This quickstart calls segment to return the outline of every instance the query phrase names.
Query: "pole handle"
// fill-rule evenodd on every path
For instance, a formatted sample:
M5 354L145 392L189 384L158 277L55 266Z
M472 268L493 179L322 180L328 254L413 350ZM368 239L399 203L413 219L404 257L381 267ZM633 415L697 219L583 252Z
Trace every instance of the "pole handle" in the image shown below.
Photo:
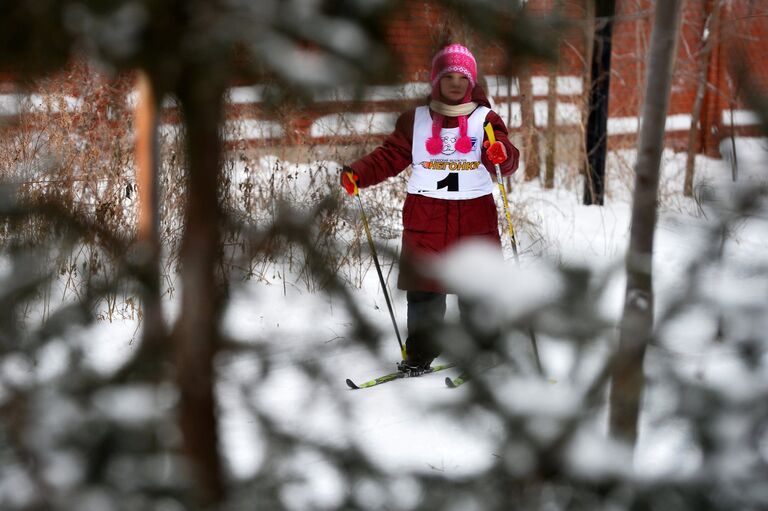
M495 143L496 142L495 137L495 135L492 124L488 122L484 124L484 129L486 133L488 140L491 145Z
M355 196L359 196L359 189L356 181L354 178L354 172L350 170L345 172L349 180L353 185L354 189L353 190L353 195Z

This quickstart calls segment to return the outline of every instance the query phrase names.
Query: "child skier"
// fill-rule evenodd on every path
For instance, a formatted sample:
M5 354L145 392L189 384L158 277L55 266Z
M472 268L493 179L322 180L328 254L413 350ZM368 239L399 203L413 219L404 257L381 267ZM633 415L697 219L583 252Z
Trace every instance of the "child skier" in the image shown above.
M446 308L446 291L435 281L423 275L418 268L432 257L443 253L458 242L469 239L485 239L501 248L496 207L492 195L496 164L500 165L502 176L511 175L518 167L519 152L508 139L506 125L492 109L484 91L477 81L476 59L467 48L459 44L449 44L433 56L430 82L432 89L427 104L405 112L397 119L395 129L378 148L362 158L344 167L341 174L341 185L352 196L356 185L361 188L372 186L398 174L409 166L413 169L407 185L407 194L402 211L403 229L398 288L407 292L407 323L406 356L397 369L412 375L423 373L441 351L431 339L431 333L444 319ZM490 145L485 137L484 126L487 121L492 125L496 141ZM459 300L462 319L467 315L466 306Z

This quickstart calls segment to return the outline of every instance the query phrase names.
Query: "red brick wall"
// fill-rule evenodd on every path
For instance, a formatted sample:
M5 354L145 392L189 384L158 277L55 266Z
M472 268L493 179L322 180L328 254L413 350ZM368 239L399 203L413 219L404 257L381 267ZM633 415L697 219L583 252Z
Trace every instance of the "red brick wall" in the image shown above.
M765 56L768 39L768 2L744 0L727 1L715 34L717 43L710 59L709 85L702 117L702 149L712 155L716 154L719 138L723 136L722 111L729 108L737 91L727 64L734 53L744 55L751 72L765 90L768 83L768 60ZM651 34L654 0L617 0L612 45L611 96L609 102L609 117L636 117L642 104L645 81L645 62ZM390 40L404 64L403 81L419 81L428 76L430 57L434 50L438 35L445 28L440 23L442 12L438 4L424 0L408 2L406 9L395 14L388 23ZM686 0L684 9L670 101L669 115L691 114L698 82L699 54L702 48L702 33L707 13L719 0ZM565 0L562 13L573 22L573 27L567 34L560 48L558 68L561 75L582 76L588 59L584 53L585 34L588 30L586 0ZM480 68L485 74L502 74L506 57L498 49L473 45L476 38L466 37L467 41L456 38L471 47L478 57ZM533 13L548 13L554 0L529 0L528 7ZM533 75L547 75L547 63L533 63ZM742 127L739 132L750 132L749 128ZM677 136L678 145L685 137ZM744 108L739 102L733 107Z
M765 56L768 39L768 0L687 0L685 3L669 112L671 116L691 114L696 90L702 32L707 13L716 5L724 4L719 24L711 30L716 43L709 59L708 83L702 114L700 146L707 154L716 155L720 138L731 135L730 126L723 123L723 110L747 108L735 99L741 88L732 70L740 55L762 90L768 90L768 60ZM454 40L468 45L478 57L480 74L504 76L518 63L518 55L506 55L496 46L483 45L481 37L460 27L455 14L447 13L439 0L414 0L404 3L385 23L387 37L402 65L398 81L405 83L422 83L428 80L431 57L446 33L451 32ZM611 118L636 118L643 99L645 66L653 16L654 0L618 0L614 30L609 113ZM326 101L281 120L286 129L285 136L250 141L256 144L302 143L308 141L319 143L339 141L311 136L310 130L314 119L338 112L400 112L421 99L391 99L351 104L343 101ZM587 6L590 0L562 0L562 14L572 23L559 47L558 75L583 78L588 60L585 49L591 28ZM269 119L271 115L257 104L238 104L229 109L233 118ZM555 0L529 0L527 7L533 14L547 14ZM668 142L680 150L687 141L687 129L668 133ZM532 62L531 75L545 77L550 71L550 63ZM559 101L580 106L583 98L576 96L560 96ZM633 133L612 137L615 143L634 143ZM493 99L498 102L520 101L518 97L507 98L503 88ZM754 127L737 125L737 133L753 134ZM354 142L355 136L347 136L346 142ZM4 84L0 74L0 93ZM383 138L382 133L373 137Z
M429 77L428 64L438 45L436 40L437 34L437 27L441 26L440 10L428 2L411 1L403 4L403 9L394 13L393 17L386 22L387 41L393 46L396 55L400 60L402 81L407 82L427 81Z

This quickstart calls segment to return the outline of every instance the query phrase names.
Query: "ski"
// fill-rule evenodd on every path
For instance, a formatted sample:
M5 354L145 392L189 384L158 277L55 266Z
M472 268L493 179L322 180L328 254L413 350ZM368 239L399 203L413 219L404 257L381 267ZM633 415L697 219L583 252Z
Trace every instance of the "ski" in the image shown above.
M467 373L463 373L455 378L446 377L445 382L446 386L450 388L456 388L460 386L466 382L470 379L470 375Z
M463 373L455 378L445 377L445 383L448 388L456 388L462 385L471 379L470 373ZM547 378L547 382L551 384L556 384L558 379L551 378Z
M367 388L399 379L409 377L415 377L440 371L454 367L455 364L450 363L448 364L442 364L431 367L426 371L416 376L411 376L406 373L399 371L393 372L365 382L360 384L356 384L350 379L346 380L347 385L352 389L358 389Z

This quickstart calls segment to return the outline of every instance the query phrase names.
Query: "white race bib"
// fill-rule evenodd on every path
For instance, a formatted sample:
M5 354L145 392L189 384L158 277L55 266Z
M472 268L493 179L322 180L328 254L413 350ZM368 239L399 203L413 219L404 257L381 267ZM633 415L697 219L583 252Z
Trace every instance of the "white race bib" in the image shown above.
M427 106L416 107L414 122L412 152L412 165L413 171L407 186L408 193L443 199L471 199L492 193L493 185L490 175L482 163L481 154L484 132L483 127L489 108L480 105L468 118L467 134L472 142L472 149L467 153L461 153L454 148L459 135L459 128L444 128L440 131L443 142L442 154L432 155L426 150L426 141L432 134L432 119Z

